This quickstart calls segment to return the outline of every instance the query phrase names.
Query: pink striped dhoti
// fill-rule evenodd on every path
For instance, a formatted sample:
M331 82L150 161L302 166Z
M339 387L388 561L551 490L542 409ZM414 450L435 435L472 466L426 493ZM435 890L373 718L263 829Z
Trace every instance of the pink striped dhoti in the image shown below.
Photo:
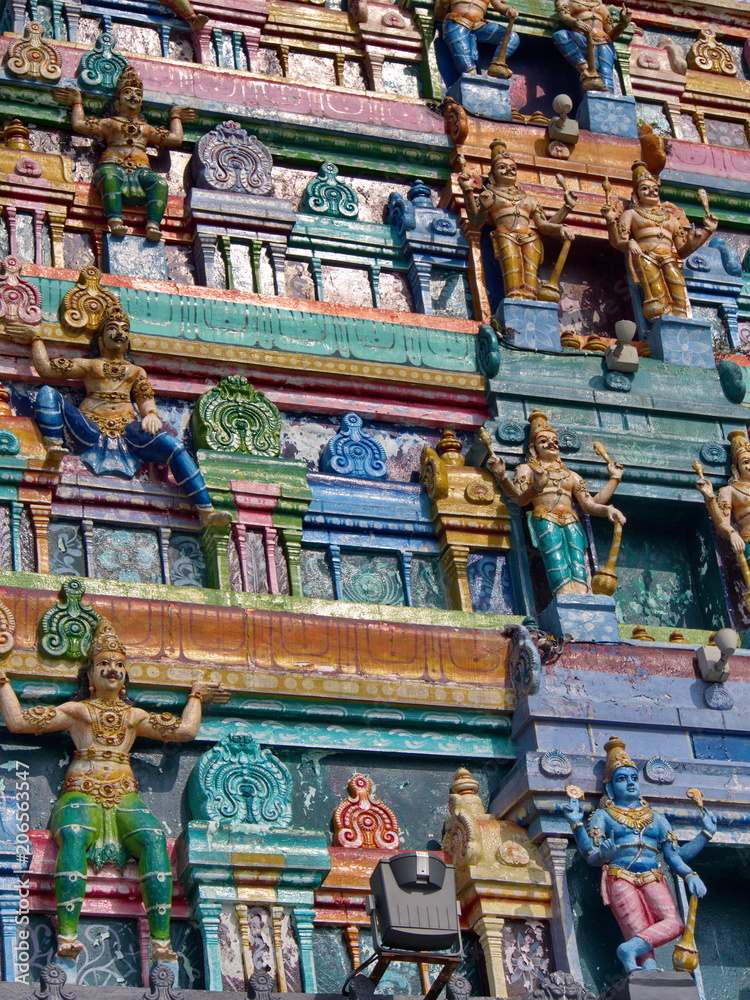
M605 866L602 878L602 897L605 904L610 906L626 941L637 936L650 944L652 949L667 943L682 933L684 925L671 892L661 872L657 870L660 878L638 885L624 877L609 873ZM636 959L639 964L655 957L652 950ZM623 871L615 866L610 866L616 871Z

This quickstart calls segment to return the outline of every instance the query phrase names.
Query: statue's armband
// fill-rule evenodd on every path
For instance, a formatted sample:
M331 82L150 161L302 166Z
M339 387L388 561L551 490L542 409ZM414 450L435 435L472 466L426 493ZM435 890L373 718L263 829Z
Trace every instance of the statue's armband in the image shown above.
M154 399L154 390L146 376L143 375L138 377L133 386L132 393L133 399L138 402L143 400Z
M59 358L50 359L49 366L53 371L55 376L63 378L68 376L72 372L74 365L74 360L70 358L59 357Z
M30 709L24 709L21 713L24 723L31 727L36 735L41 735L47 728L57 718L57 709L53 706L36 706Z
M181 719L169 713L165 712L160 714L153 713L149 714L146 721L149 727L157 733L164 740L168 740L181 725Z

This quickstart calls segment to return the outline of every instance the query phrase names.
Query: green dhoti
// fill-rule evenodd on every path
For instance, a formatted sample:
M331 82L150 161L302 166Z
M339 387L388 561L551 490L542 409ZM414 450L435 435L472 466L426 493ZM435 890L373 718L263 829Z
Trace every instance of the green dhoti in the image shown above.
M141 889L151 935L155 939L168 941L172 893L172 877L164 830L135 791L125 794L116 802L105 806L93 796L81 791L64 791L56 803L51 816L49 828L60 848L55 873L55 892L57 904L58 934L64 937L75 937L86 888L87 856L97 868L109 861L122 868L130 856L139 860Z
M536 518L531 514L527 514L527 520L532 542L541 555L551 590L556 594L567 584L576 582L588 585L586 562L587 539L580 522L576 521L563 525L551 520Z
M146 167L129 170L114 162L100 164L94 174L93 182L102 202L107 219L122 219L122 204L131 207L146 206L147 222L160 225L166 208L168 193L168 185L165 178Z

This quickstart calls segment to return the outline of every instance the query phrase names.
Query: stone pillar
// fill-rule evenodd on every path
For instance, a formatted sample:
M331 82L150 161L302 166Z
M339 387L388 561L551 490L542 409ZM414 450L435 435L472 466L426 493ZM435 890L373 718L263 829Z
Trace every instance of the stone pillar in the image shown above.
M562 837L548 837L540 844L540 852L552 876L553 884L553 917L550 928L556 970L569 972L578 982L582 982L582 972L573 923L573 916L566 870L566 855L569 844L567 839Z
M486 915L479 918L474 925L473 930L477 933L484 956L488 988L490 996L500 998L508 997L503 958L503 930L506 920L500 916Z
M317 983L313 951L313 923L316 910L298 907L294 907L294 916L300 955L300 964L303 992L312 993L317 992Z
M206 981L206 989L213 991L219 991L223 990L222 979L221 957L219 942L219 926L222 909L221 903L199 899L195 907L195 913L200 925L203 940Z
M204 528L202 535L202 541L207 569L209 587L222 590L231 590L228 554L228 548L230 536L230 528L209 525Z

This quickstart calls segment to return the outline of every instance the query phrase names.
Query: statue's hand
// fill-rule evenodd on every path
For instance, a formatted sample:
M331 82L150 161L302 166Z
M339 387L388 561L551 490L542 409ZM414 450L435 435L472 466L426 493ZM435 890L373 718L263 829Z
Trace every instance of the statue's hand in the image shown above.
M745 550L745 542L739 532L733 529L731 529L729 536L730 545L735 553L740 553L744 554Z
M471 174L465 171L462 171L457 178L459 186L465 192L474 190L474 179Z
M598 849L600 858L604 861L607 862L611 861L617 853L618 847L614 840L609 837L601 842Z
M690 895L696 896L700 898L706 896L707 890L705 885L698 875L694 874L687 877L685 880L686 887Z
M486 462L486 467L495 478L499 480L505 477L507 473L505 462L502 458L496 455L492 455Z
M574 209L577 203L579 195L577 191L569 189L566 189L564 195L564 203L570 210Z
M623 465L619 463L611 462L607 464L607 471L610 478L618 482L622 480L624 469Z
M158 415L154 413L149 413L142 418L141 422L141 426L144 431L151 434L157 434L162 428L162 422Z
M6 338L18 343L30 343L34 338L39 336L39 327L30 325L20 321L11 321L6 323L2 335Z
M532 486L535 492L541 493L547 485L549 481L549 472L542 467L539 463L529 463L532 473Z
M711 837L716 833L718 828L716 819L709 811L704 811L702 818L702 830L707 836Z
M628 252L629 252L636 257L641 257L644 255L644 251L640 246L635 240L632 239L628 241L627 248Z
M219 704L227 702L231 696L230 692L226 690L222 684L218 682L206 682L200 681L193 684L190 694L200 695L203 703L215 703Z
M583 821L584 815L579 799L569 799L567 803L559 805L559 809L564 813L571 826Z
M567 241L572 242L575 238L575 232L571 229L565 226L561 226L560 231L560 237L563 241Z
M626 519L622 512L610 505L607 509L607 519L614 524L624 525L626 523Z
M197 111L194 109L187 106L174 106L169 116L173 118L178 118L183 122L189 123L195 121L197 117Z
M632 12L627 7L623 7L620 12L619 23L626 26L631 23L633 16Z
M614 206L610 204L605 204L601 209L601 214L608 224L615 224L619 216Z
M703 220L703 227L706 232L710 234L716 231L719 221L717 217L712 214L707 214Z
M78 103L82 103L82 96L80 90L73 86L67 86L63 87L55 87L52 92L54 98L60 103L72 106Z
M712 484L707 480L702 477L696 481L695 485L696 487L705 499L712 499L714 495Z
M514 7L510 6L506 6L505 14L508 18L513 20L517 19L519 14L518 10Z

